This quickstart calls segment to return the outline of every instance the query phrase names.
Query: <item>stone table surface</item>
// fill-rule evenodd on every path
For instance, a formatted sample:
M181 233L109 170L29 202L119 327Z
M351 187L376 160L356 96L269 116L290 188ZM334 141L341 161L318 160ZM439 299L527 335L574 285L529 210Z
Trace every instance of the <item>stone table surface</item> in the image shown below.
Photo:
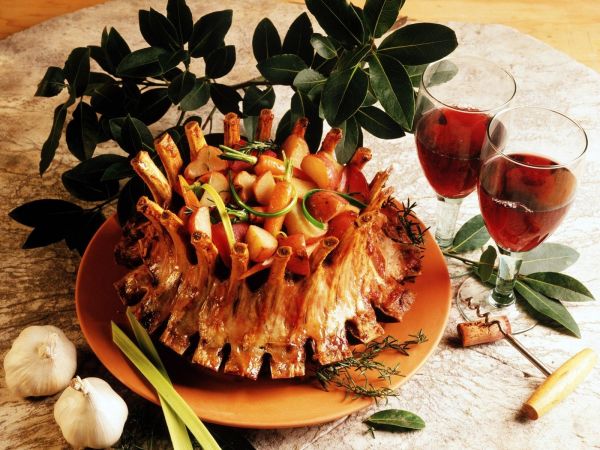
M151 7L163 11L164 1L118 0L54 19L0 41L0 294L0 359L4 357L12 341L26 325L53 324L62 328L78 347L78 374L106 378L126 399L133 414L127 425L127 438L119 444L124 448L169 448L160 432L160 410L129 392L101 366L83 339L75 314L74 287L79 258L61 243L43 249L20 250L29 230L8 219L7 213L19 204L35 198L70 198L61 186L59 174L74 163L62 140L57 159L42 179L37 172L40 149L50 127L52 112L59 100L32 97L47 65L61 66L72 47L98 43L103 25L115 25L134 49L144 46L137 25L137 9ZM441 344L422 369L400 388L397 396L386 406L414 411L426 419L426 430L402 434L378 432L375 439L368 435L361 421L381 406L368 409L323 426L292 429L243 431L256 448L263 449L395 448L400 449L472 448L509 449L600 448L600 371L597 367L585 383L559 407L535 423L519 418L519 407L543 377L506 342L464 350L453 345L459 315L454 307ZM581 254L578 263L567 271L583 281L596 296L600 294L597 256L600 252L600 141L600 75L540 42L505 26L450 23L461 41L457 52L491 59L514 74L518 87L516 103L549 107L560 110L581 123L589 137L587 168L577 199L564 223L550 240L574 246ZM52 417L52 407L57 396L34 401L16 401L9 396L2 371L0 378L0 448L57 448L68 447ZM304 7L267 1L248 7L242 1L224 0L217 2L192 2L195 17L210 11L232 7L236 11L228 42L237 45L238 62L230 81L239 81L255 72L249 34L262 17L269 16L282 33ZM370 173L390 165L395 169L391 181L400 195L418 201L417 212L426 223L431 223L436 199L420 171L412 138L383 142L366 135L365 144L374 150L374 161L368 166ZM594 303L568 305L583 332L580 340L538 325L521 338L549 366L556 367L581 348L591 347L600 353L600 307ZM473 195L465 202L461 215L462 222L478 212ZM281 93L275 112L278 119L283 114L290 94ZM163 123L174 123L174 112L165 118ZM102 144L103 151L115 150L114 145Z

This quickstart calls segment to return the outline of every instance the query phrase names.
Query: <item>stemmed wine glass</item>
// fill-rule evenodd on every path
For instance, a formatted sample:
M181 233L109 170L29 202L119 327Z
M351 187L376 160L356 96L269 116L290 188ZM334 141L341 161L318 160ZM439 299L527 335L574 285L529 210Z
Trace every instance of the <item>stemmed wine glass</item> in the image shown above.
M462 200L475 190L480 166L480 154L489 121L499 111L507 107L515 95L516 87L513 77L494 63L475 57L453 57L431 64L423 74L417 100L414 127L419 160L428 181L437 194L438 202L435 238L442 249L450 247L453 241L456 221Z
M535 321L518 308L514 291L515 284L524 255L548 238L557 228L564 218L573 201L587 146L586 133L578 124L560 113L547 109L532 107L517 107L500 112L489 123L481 156L481 166L477 189L481 211L486 227L501 253L495 287L491 290L474 279L468 279L461 285L457 297L457 304L463 316L468 320L478 320L477 313L466 306L470 302L472 307L479 305L481 312L508 315L513 333L523 332L535 325Z

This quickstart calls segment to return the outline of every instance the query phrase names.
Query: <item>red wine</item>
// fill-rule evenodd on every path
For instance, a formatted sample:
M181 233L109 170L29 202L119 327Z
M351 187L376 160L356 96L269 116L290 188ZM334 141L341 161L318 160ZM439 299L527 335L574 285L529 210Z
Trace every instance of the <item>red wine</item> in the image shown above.
M480 168L480 155L490 117L483 113L457 110L447 108L441 108L427 112L418 122L415 134L419 158L426 177L437 194L449 198L463 198L475 190Z
M558 226L567 212L573 200L576 187L576 179L572 172L565 168L548 168L557 163L545 157L529 154L511 154L509 159L499 156L495 156L485 162L481 168L478 192L481 211L487 228L491 236L500 247L515 252L529 251L544 241ZM519 162L528 166L520 165Z

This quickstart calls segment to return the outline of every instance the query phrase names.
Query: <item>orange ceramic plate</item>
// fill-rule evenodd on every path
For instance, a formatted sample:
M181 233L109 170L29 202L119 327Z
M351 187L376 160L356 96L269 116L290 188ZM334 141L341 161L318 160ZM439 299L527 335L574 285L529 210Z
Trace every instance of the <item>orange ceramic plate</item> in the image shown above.
M282 428L321 424L347 415L370 405L371 399L354 399L337 390L326 392L313 380L263 380L253 381L215 374L196 367L159 345L159 351L177 390L190 405L200 418L212 423L249 428ZM132 390L148 400L158 403L158 399L153 389L112 342L110 323L111 319L127 330L125 310L113 287L113 283L126 273L126 269L115 264L112 250L122 234L114 215L100 229L89 244L79 267L76 289L77 313L84 336L97 357L112 374ZM403 341L422 329L428 338L427 342L413 348L408 358L392 351L383 355L381 360L391 366L399 363L403 377L394 377L391 387L396 388L414 374L436 347L443 333L448 317L450 305L450 282L444 258L435 242L428 232L422 274L412 287L417 297L412 309L406 314L401 324L386 324L386 332Z

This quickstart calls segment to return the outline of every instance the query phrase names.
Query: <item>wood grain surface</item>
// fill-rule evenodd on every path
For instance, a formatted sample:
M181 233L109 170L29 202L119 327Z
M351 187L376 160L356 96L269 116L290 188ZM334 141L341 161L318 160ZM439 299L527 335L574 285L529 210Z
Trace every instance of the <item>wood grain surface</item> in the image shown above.
M574 0L570 1L550 0L408 0L402 11L412 20L441 22L454 21L477 23L497 23L515 27L522 32L533 36L568 54L577 60L600 72L600 0ZM50 18L103 2L102 0L22 0L18 1L0 0L0 39ZM294 3L303 3L303 0L287 0ZM361 4L363 0L359 0L354 3Z

